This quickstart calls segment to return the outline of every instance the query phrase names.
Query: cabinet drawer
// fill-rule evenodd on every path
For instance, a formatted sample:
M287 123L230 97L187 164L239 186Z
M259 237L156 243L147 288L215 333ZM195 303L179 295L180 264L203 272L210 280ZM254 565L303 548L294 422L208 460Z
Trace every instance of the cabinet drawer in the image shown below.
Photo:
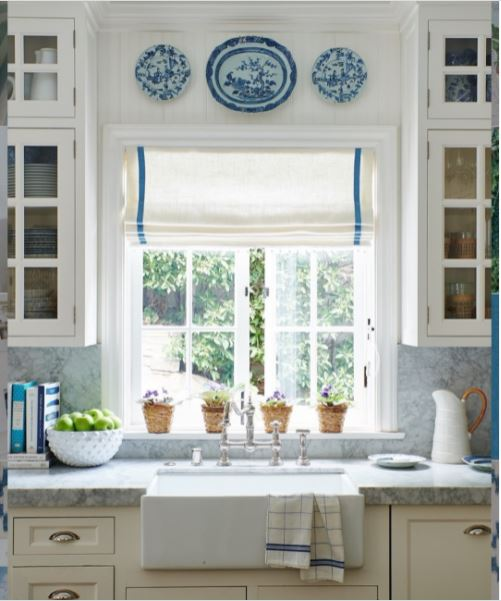
M114 518L110 517L98 518L14 518L14 542L13 555L46 555L114 554Z
M246 593L246 587L215 586L199 587L128 587L126 597L129 600L229 600L244 600L247 598Z
M12 599L102 599L114 599L114 568L110 566L105 567L90 566L88 567L32 567L12 568Z
M326 586L304 585L306 586L264 586L258 587L258 599L277 600L360 600L373 600L378 598L378 586Z

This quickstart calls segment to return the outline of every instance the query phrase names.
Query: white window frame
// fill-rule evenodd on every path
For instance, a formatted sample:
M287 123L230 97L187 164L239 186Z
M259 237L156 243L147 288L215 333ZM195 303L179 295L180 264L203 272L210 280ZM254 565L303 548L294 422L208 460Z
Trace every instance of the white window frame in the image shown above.
M376 355L385 359L379 361L374 403L375 432L397 432L397 349L399 326L399 258L398 233L399 213L397 191L398 181L397 128L392 126L290 126L226 125L166 126L152 125L107 125L103 132L101 230L100 283L100 339L102 343L102 403L120 415L124 414L125 370L130 363L126 317L129 313L131 300L125 295L126 267L126 244L122 219L124 201L123 192L123 157L126 146L142 145L162 146L168 148L262 148L303 149L370 148L375 152L377 168L375 187L375 268L374 272L376 345Z
M169 333L180 333L186 336L187 399L192 400L191 378L192 372L192 336L197 333L220 332L229 332L234 334L234 385L247 382L249 371L248 367L249 361L248 351L249 347L249 303L245 292L249 285L249 254L247 250L227 248L221 249L213 248L207 249L192 247L194 248L173 248L168 250L187 252L185 325L151 326ZM210 326L193 324L192 315L193 290L192 285L192 257L194 252L219 251L235 253L234 306L234 325ZM129 247L125 250L129 276L126 281L126 293L131 299L129 326L131 339L129 368L126 373L129 385L124 392L124 406L123 413L125 428L131 430L144 429L144 423L139 404L133 401L142 398L141 379L141 370L133 367L142 365L143 294L142 281L142 247ZM157 250L147 246L146 250ZM190 427L185 431L191 431Z

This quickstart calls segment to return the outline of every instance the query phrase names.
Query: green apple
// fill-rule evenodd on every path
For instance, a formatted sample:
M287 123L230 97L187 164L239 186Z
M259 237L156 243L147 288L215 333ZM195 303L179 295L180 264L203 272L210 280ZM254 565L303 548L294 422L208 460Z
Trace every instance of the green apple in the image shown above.
M101 410L103 414L105 417L109 417L111 418L115 417L115 414L109 409L106 408Z
M84 414L87 415L91 416L94 421L94 422L103 417L103 413L100 409L95 408L88 410L84 411Z
M114 426L114 429L119 429L123 426L122 425L121 419L114 415L112 416L110 416L110 418L113 422Z
M70 414L71 419L73 420L78 417L82 417L83 414L81 412L75 411Z
M74 422L76 431L88 431L93 429L94 425L94 421L91 415L84 414L80 417L75 418Z
M103 416L94 421L94 429L99 431L106 430L110 430L114 429L114 423L112 419L109 417Z
M66 414L63 414L57 421L54 427L55 430L60 431L73 431L74 429L74 423L70 415Z

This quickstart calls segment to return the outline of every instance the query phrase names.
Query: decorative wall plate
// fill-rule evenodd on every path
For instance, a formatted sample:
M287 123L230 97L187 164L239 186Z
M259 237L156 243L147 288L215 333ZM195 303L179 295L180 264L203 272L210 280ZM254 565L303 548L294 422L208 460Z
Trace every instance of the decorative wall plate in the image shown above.
M191 70L187 57L175 47L165 44L158 44L147 49L139 56L135 69L135 76L142 91L151 98L159 101L170 100L180 95L184 90L190 78Z
M320 94L327 100L339 103L351 102L359 93L367 78L367 70L364 62L358 54L347 48L332 48L323 52L315 61L312 71L312 82Z
M217 102L232 110L246 112L262 112L271 110L283 103L293 91L296 81L296 65L289 50L274 40L269 38L251 35L229 39L215 48L209 57L206 69L207 82L212 95Z

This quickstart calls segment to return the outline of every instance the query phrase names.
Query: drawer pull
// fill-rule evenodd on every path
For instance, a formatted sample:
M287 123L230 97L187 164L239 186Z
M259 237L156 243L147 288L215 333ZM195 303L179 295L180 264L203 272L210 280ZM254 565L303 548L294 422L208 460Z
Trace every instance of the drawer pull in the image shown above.
M476 536L491 534L491 528L487 526L483 525L479 524L481 525L474 525L467 527L464 531L465 534Z
M80 599L80 596L76 592L69 589L60 589L54 591L48 595L48 599L57 600L65 600Z
M74 542L80 540L79 535L71 531L58 531L50 535L49 540L58 543L69 543Z

